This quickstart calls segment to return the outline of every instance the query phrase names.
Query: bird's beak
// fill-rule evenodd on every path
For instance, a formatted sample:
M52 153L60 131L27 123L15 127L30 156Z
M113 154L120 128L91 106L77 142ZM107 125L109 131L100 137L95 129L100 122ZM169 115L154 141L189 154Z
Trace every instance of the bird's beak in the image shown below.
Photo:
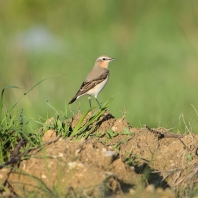
M116 59L114 58L109 59L112 61Z

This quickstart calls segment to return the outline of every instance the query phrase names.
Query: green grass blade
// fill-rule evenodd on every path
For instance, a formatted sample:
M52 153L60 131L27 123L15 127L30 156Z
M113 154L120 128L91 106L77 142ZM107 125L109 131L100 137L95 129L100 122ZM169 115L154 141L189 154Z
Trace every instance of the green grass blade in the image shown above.
M56 114L57 115L59 115L56 109L50 104L48 100L46 101L48 105Z
M92 109L90 109L85 113L84 114L80 119L74 129L71 135L71 137L72 137L78 134L80 128L83 121L87 115Z
M78 123L73 130L73 133L72 131L71 137L75 137L74 136L82 134L86 129L87 127L95 122L94 126L95 124L96 126L98 119L99 121L100 116L104 113L111 102L112 102L113 98L110 98L108 101L103 104L101 109L95 113L90 117L88 122L84 124L85 125L81 127L83 121L87 115L92 109L89 109L81 118Z
M0 120L2 116L3 100L3 96L4 96L5 89L16 88L21 89L19 87L15 86L7 86L5 87L4 87L1 93L0 102Z

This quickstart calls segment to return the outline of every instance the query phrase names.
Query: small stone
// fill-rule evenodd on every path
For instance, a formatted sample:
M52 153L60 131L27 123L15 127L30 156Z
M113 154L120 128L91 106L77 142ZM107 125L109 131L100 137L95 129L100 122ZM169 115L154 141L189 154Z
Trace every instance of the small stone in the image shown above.
M74 169L76 167L77 163L78 162L68 162L69 169Z
M77 155L79 154L81 150L79 149L78 148L75 152L75 156L79 156Z
M53 162L51 162L48 164L48 168L51 168L53 164Z
M65 155L63 153L59 153L59 157L63 157Z
M159 187L159 188L156 189L157 194L158 193L162 193L163 191L163 189Z
M52 158L57 158L57 156L52 156Z
M131 188L130 190L129 188L129 192L132 196L133 195L135 194L135 190Z
M68 162L69 169L79 168L83 168L84 166L84 164L79 162L80 163L76 162Z
M113 175L113 172L105 171L107 172L105 172L108 176Z
M26 169L26 163L22 162L21 165L22 165L22 169Z
M117 127L113 126L111 129L114 131L117 131Z
M47 176L43 174L44 175L41 175L42 180L43 179L46 179L47 177Z
M152 185L148 185L146 188L147 191L150 192L154 192L155 190L155 189L154 185L150 184Z
M83 168L84 166L84 164L79 162L78 164L77 162L77 167Z
M105 153L105 157L109 157L116 156L118 154L114 151L106 151Z

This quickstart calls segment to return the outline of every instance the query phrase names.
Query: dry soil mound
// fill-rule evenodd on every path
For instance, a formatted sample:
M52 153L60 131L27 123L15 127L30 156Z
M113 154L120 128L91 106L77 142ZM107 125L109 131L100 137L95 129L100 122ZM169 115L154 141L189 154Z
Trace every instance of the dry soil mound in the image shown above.
M110 113L104 113L92 134L86 139L79 140L68 138L67 139L57 138L55 131L50 130L45 133L43 137L43 143L55 141L41 149L32 150L29 154L29 158L24 159L16 166L7 166L0 169L0 175L2 190L2 195L6 196L11 194L26 197L30 195L40 197L50 196L55 197L59 196L78 197L104 197L113 195L117 197L146 197L168 197L183 196L191 190L197 189L198 175L197 177L198 165L198 136L192 134L184 136L171 134L163 128L151 129L147 127L139 129L131 127L125 119L115 119ZM76 124L82 115L76 115L69 123L72 129ZM84 122L89 119L89 114Z

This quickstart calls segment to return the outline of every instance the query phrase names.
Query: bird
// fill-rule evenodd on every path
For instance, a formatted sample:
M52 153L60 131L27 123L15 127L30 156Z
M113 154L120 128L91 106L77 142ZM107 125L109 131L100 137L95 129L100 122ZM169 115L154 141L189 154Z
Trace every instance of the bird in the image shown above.
M102 91L108 81L110 72L109 71L108 67L110 62L116 59L105 55L104 55L97 58L95 64L93 68L89 73L84 81L75 95L71 100L69 103L70 104L71 104L75 101L82 96L87 95L88 95L88 97L90 108L92 108L91 103L91 95L92 97L93 95L101 109L101 106L97 98L99 93Z

